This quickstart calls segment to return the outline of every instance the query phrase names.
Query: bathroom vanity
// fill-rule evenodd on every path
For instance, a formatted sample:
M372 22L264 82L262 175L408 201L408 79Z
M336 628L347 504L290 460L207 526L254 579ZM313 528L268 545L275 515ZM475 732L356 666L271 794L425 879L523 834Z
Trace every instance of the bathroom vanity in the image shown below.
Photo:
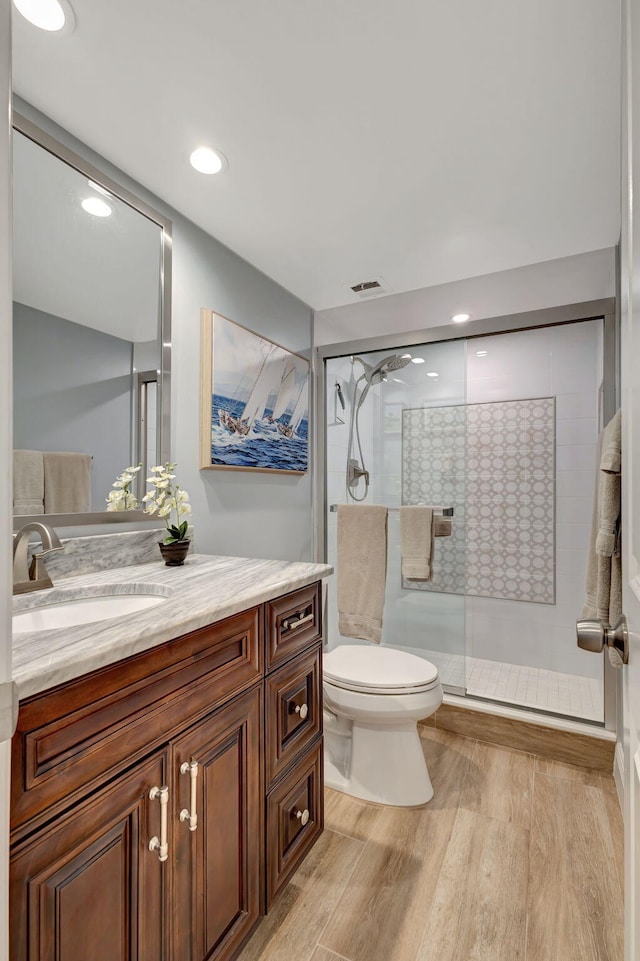
M331 572L326 565L193 557L179 570L149 564L127 569L149 588L172 592L158 607L109 622L18 636L16 678L22 700L12 754L10 909L11 961L193 961L233 959L262 914L266 913L322 831L321 577ZM127 575L123 569L65 580L65 591L125 590Z

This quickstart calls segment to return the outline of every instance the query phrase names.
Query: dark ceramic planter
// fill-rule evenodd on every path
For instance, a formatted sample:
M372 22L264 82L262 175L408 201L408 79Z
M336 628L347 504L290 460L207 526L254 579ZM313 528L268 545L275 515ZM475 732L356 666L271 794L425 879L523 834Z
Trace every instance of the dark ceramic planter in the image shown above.
M182 566L188 553L190 546L190 539L185 539L169 544L159 542L160 551L165 562L166 566Z

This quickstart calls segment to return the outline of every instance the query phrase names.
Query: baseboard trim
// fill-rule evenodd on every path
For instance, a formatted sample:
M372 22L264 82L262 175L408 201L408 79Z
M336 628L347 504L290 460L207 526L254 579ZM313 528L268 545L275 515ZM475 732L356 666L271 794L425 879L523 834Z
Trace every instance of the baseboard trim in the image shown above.
M468 707L444 702L438 710L423 723L439 729L548 758L611 774L614 768L615 736L610 732L599 729L592 734L560 729L528 720L522 720Z

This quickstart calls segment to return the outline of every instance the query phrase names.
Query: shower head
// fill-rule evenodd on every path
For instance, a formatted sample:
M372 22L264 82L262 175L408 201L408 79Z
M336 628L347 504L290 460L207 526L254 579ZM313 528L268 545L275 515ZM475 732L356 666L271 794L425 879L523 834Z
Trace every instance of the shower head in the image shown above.
M369 384L372 384L375 376L381 379L388 372L398 370L404 368L411 360L411 355L391 355L378 362L373 368L369 366L365 367L365 376Z

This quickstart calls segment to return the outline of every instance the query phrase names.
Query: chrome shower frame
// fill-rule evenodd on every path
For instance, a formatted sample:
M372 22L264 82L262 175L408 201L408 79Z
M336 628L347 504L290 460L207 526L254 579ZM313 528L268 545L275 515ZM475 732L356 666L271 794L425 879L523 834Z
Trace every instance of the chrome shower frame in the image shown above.
M619 321L615 298L604 299L471 321L462 325L446 325L409 332L390 334L368 339L317 346L312 349L312 369L314 374L313 487L313 534L314 560L324 563L327 555L327 536L326 445L327 441L325 363L329 359L353 356L384 350L392 354L399 354L416 346L458 340L464 341L495 334L578 323L591 320L603 320L603 361L604 379L601 400L601 424L605 425L619 407ZM604 658L604 728L610 731L616 730L617 675Z

